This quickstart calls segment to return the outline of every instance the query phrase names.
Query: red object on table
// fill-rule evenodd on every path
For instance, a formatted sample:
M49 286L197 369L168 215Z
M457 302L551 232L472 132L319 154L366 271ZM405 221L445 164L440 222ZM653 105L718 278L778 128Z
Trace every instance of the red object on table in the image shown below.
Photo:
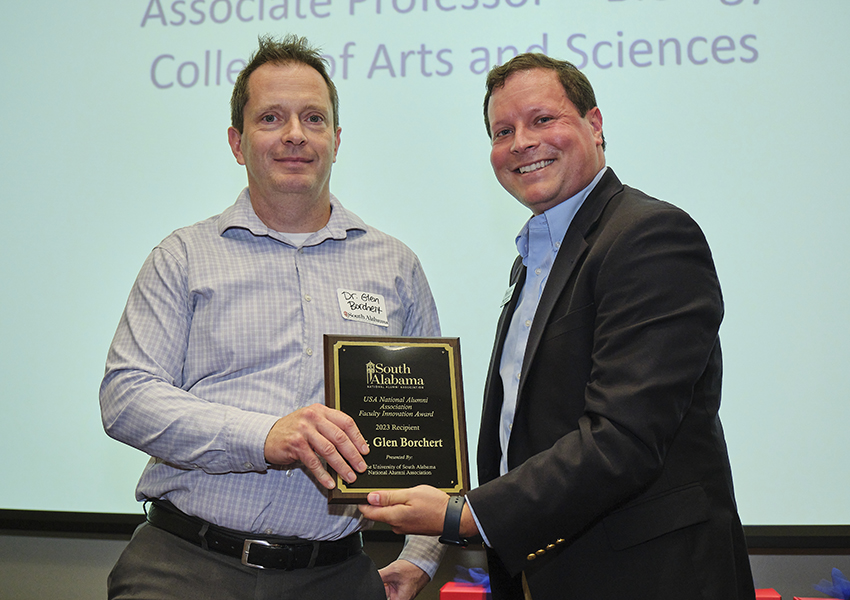
M459 582L448 582L440 589L440 600L488 600L492 597L484 586L469 583Z

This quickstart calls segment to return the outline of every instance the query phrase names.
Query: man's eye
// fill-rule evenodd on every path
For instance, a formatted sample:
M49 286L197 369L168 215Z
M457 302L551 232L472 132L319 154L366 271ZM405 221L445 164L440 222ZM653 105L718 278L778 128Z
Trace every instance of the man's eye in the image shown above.
M318 115L311 115L307 120L313 123L319 123L323 121L322 117Z
M273 115L266 115L262 117L262 121L269 123L271 123L275 121L275 116Z
M548 122L552 120L552 117L548 117L541 117L537 122L544 123Z
M502 137L506 135L510 134L511 130L507 129L503 129L496 132L495 137Z

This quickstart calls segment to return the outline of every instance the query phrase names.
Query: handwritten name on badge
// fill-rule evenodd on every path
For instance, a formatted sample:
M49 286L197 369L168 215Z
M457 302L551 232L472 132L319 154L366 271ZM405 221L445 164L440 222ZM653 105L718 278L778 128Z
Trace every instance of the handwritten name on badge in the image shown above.
M339 306L344 319L372 324L384 327L389 326L385 300L381 294L341 289L337 289Z

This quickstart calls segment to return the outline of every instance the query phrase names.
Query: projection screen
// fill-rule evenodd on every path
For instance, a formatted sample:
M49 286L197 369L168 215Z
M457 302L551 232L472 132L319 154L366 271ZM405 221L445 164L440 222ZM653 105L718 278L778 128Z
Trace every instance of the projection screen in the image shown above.
M101 428L97 395L106 352L134 278L150 249L173 230L219 213L233 202L247 180L227 146L231 84L261 35L304 34L325 52L340 94L341 146L330 187L343 203L369 223L401 239L420 256L438 304L444 336L460 337L472 462L485 375L499 309L515 250L514 239L529 213L501 188L492 174L481 108L486 70L525 50L539 51L576 63L593 81L604 120L608 163L624 182L684 208L701 224L713 249L727 307L721 334L725 361L723 417L742 520L748 525L848 524L847 435L850 417L845 368L850 356L848 297L850 205L841 166L850 156L850 90L844 64L850 52L850 3L840 0L146 0L13 1L2 6L2 51L4 159L1 164L5 233L0 312L0 449L0 508L140 514L132 492L147 456L108 438Z

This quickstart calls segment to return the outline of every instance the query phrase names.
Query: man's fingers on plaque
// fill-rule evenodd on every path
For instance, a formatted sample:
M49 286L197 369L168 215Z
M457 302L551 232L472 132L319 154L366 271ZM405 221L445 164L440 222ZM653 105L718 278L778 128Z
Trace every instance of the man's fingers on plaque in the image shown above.
M321 449L317 448L318 453L325 458L331 466L341 474L345 480L350 482L354 480L355 474L351 472L352 468L363 473L366 469L366 463L346 432L342 430L329 420L320 427L319 432L327 443Z
M343 432L360 454L367 454L369 451L369 446L353 419L348 415L340 411L329 409L330 413L329 420L333 422Z

